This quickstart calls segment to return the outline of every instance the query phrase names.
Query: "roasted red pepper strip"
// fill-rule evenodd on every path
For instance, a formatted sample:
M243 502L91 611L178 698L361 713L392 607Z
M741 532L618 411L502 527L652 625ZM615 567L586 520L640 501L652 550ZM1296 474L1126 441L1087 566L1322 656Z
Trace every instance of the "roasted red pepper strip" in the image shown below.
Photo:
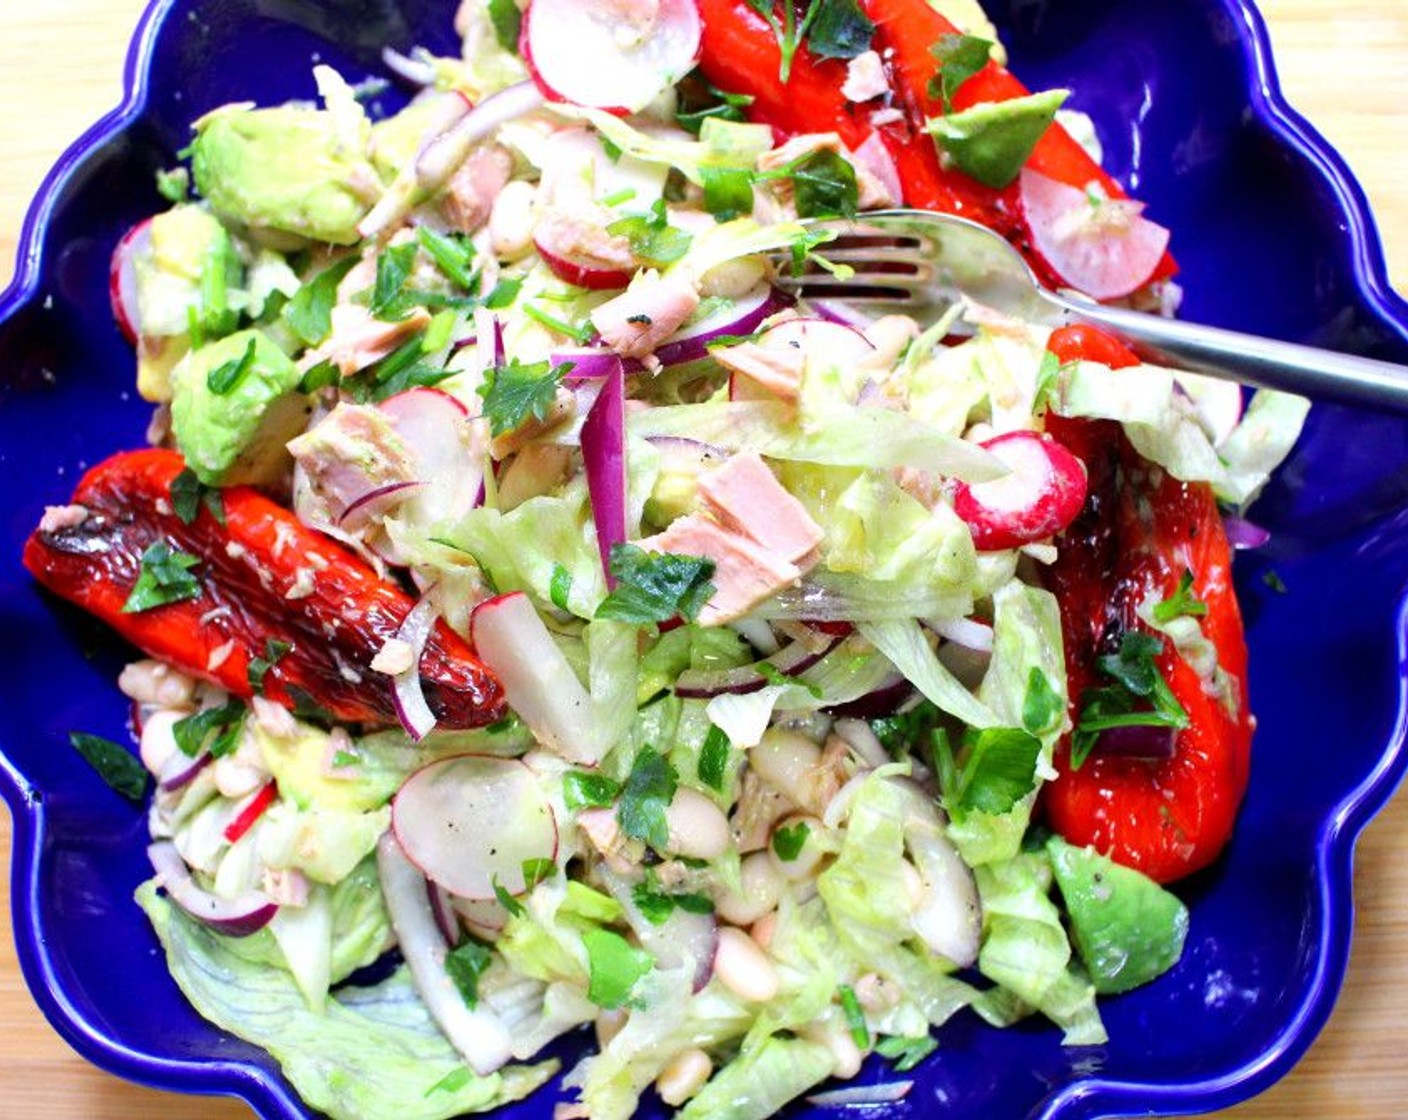
M231 844L237 843L273 804L278 797L278 784L273 780L263 786L254 797L226 827L223 832L224 839Z
M225 526L203 509L189 526L172 513L171 483L185 466L179 454L161 449L120 453L89 471L73 495L76 523L35 530L25 546L24 564L41 584L97 616L146 653L244 698L253 695L247 672L252 659L265 656L270 638L292 646L263 677L263 695L293 709L305 700L337 720L381 724L397 723L390 676L370 670L371 660L395 634L415 602L405 592L378 577L361 559L300 523L292 513L251 488L237 487L223 491ZM463 640L438 621L420 660L422 687L430 707L444 728L484 726L505 716L502 688ZM158 540L198 558L199 597L131 613L121 610L139 574L142 552Z
M1051 419L1050 428L1087 463L1091 495L1085 510L1060 541L1060 557L1049 573L1048 583L1060 602L1073 720L1078 720L1082 690L1108 682L1096 679L1096 658L1117 648L1125 630L1143 627L1135 611L1141 602L1159 602L1173 595L1185 570L1194 573L1193 595L1208 605L1200 627L1217 652L1218 674L1205 682L1168 642L1156 662L1191 723L1175 737L1172 758L1153 760L1091 755L1079 770L1070 770L1068 743L1057 750L1058 779L1045 787L1043 798L1048 822L1072 843L1092 846L1164 883L1206 867L1228 842L1248 779L1252 728L1246 685L1246 644L1230 571L1230 550L1213 495L1206 484L1182 483L1140 458L1113 422ZM1119 366L1138 362L1119 341L1090 328L1073 328L1054 334L1050 348L1064 361L1082 358Z

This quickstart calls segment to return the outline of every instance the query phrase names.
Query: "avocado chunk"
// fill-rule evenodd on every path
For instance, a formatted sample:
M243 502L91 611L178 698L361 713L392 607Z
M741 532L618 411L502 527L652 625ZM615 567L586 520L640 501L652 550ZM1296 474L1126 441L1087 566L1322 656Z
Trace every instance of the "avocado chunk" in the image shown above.
M290 460L284 444L302 430L311 411L307 396L296 392L301 373L283 351L258 330L245 330L186 354L172 372L172 431L190 469L207 485L259 484L275 481Z
M138 390L145 400L164 401L170 398L170 371L189 349L191 324L194 320L208 337L232 331L238 320L230 295L243 283L243 267L232 240L220 222L201 206L182 204L149 220L147 249L133 259L138 311Z
M928 126L940 146L961 171L988 187L1001 190L1015 180L1035 147L1054 121L1056 113L1069 95L1069 91L1058 89L997 102L985 102L930 120Z
M1140 872L1118 864L1091 849L1076 848L1058 836L1051 837L1046 849L1069 916L1072 939L1099 994L1119 994L1150 982L1171 968L1180 958L1188 929L1188 909L1178 898Z
M357 224L367 214L381 183L366 154L370 140L370 125L363 119L349 137L330 111L284 106L264 109L231 107L211 113L197 123L198 134L193 146L192 167L196 185L217 215L256 231L270 231L316 242L350 245L359 240Z
M441 110L435 98L426 98L411 103L399 112L372 125L371 158L377 170L385 182L390 183L400 172L411 164L431 128L437 123Z

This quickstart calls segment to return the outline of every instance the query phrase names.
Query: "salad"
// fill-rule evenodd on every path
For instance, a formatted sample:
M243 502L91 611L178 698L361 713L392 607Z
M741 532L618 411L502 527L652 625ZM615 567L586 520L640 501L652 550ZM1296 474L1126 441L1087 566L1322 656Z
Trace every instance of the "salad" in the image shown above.
M960 213L1003 231L1049 282L1153 310L1177 304L1169 236L1101 170L1088 122L1062 109L1065 91L1026 92L976 6L909 0L815 0L808 5L696 0L466 0L456 15L463 56L385 53L389 72L415 92L403 110L373 122L362 105L377 90L314 66L317 103L226 106L195 121L192 146L158 184L171 206L132 230L113 255L113 309L136 345L138 389L154 406L150 445L99 463L29 538L24 560L41 584L104 619L144 654L121 674L140 752L78 730L72 741L119 792L148 804L154 877L138 891L176 982L203 1017L272 1053L309 1107L333 1117L450 1117L519 1100L565 1069L562 1116L629 1117L648 1091L687 1117L768 1117L799 1096L821 1105L898 1100L956 1013L1000 1027L1040 1014L1074 1047L1106 1041L1097 1000L1152 981L1178 962L1190 916L1165 885L1211 864L1230 835L1247 776L1253 722L1229 552L1258 535L1241 514L1294 443L1307 405L1143 363L1115 338L1084 327L1040 328L965 302L934 323L789 295L791 274L848 275L836 220L902 204ZM878 1086L836 1089L872 1055L894 1070ZM552 1043L594 1033L585 1058Z

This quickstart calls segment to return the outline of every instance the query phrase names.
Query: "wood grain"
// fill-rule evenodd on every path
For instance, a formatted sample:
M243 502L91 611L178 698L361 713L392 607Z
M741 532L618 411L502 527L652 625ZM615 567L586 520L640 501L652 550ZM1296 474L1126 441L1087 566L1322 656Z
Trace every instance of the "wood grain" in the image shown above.
M1331 1024L1295 1071L1259 1099L1218 1115L1227 1120L1391 1118L1408 1113L1408 1019L1400 1010L1408 995L1408 863L1398 855L1408 830L1408 798L1399 798L1368 830L1359 849L1355 888L1359 912L1350 972ZM1408 3L1398 0L1263 0L1290 100L1345 153L1371 198L1385 239L1392 278L1400 291L1408 289L1408 92L1402 76L1408 63ZM141 9L136 0L50 0L25 4L7 0L0 7L0 151L0 286L10 278L22 216L45 171L68 143L119 99L125 46ZM87 1120L162 1120L198 1116L208 1120L248 1120L251 1111L243 1103L178 1097L122 1082L84 1063L45 1023L24 986L7 927L0 940L0 1114L11 1120L81 1117ZM9 863L10 823L0 819L0 862ZM8 913L8 879L0 874L0 913Z

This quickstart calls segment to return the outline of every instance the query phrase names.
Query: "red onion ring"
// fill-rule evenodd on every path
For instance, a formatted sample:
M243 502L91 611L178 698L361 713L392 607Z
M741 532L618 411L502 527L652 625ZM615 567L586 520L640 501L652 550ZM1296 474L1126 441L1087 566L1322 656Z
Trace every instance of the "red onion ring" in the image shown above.
M407 614L395 636L411 647L413 658L411 667L393 677L393 699L398 718L406 732L414 741L419 742L433 729L437 721L425 698L419 666L421 658L437 618L437 608L429 598L425 596Z

